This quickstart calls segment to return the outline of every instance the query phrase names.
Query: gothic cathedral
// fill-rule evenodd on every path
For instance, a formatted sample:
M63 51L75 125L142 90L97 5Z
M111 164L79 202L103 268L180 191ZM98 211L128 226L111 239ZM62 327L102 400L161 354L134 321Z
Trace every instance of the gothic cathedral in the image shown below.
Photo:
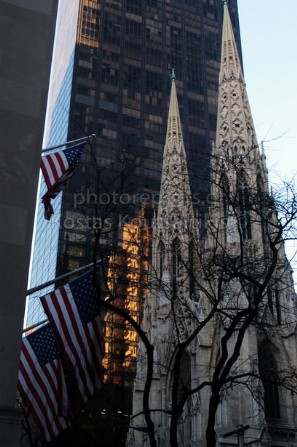
M198 221L194 211L177 97L176 79L173 72L158 210L153 219L153 239L149 289L144 310L143 328L153 348L153 376L147 384L149 362L145 346L140 342L133 398L133 413L126 446L150 446L147 422L143 409L143 396L145 387L149 387L149 413L153 422L155 445L159 447L179 446L206 447L242 445L275 447L297 446L297 385L296 301L291 268L284 251L284 234L287 225L279 219L276 201L269 192L265 155L258 145L227 4L224 2L221 66L219 80L216 142L212 146L209 206L206 236L200 236Z

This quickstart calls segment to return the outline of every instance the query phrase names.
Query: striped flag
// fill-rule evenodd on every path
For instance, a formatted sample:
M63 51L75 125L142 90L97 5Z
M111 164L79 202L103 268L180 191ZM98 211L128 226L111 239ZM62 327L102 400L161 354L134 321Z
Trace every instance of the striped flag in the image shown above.
M48 190L42 198L42 202L45 207L45 217L48 221L54 212L51 203L51 199L54 199L58 195L61 190L65 188L73 174L80 160L81 154L85 144L84 142L70 148L52 153L41 158L41 167Z
M41 302L51 324L58 342L59 346L63 347L63 355L64 359L73 370L75 377L80 399L82 403L87 402L94 394L96 389L101 387L102 366L101 343L101 326L100 309L97 291L93 283L93 271L83 275L66 285L48 294L41 298Z
M58 348L51 327L47 324L22 339L19 375L18 380L18 388L23 401L29 410L43 438L48 442L52 441L61 431L69 426L70 422L70 410L65 380Z

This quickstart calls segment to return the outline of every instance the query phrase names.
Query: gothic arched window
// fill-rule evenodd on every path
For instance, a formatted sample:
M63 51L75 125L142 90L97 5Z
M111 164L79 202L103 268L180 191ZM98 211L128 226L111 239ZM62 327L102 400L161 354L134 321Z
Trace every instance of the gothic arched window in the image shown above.
M248 185L244 173L240 171L238 181L238 193L239 205L240 225L242 233L243 240L252 239L251 222L251 207L249 194Z
M282 323L281 301L280 293L278 288L275 288L274 291L268 285L267 290L268 305L272 315L276 317L278 324L281 325ZM276 315L275 316L275 311L276 311Z
M229 182L228 178L226 174L222 174L220 181L221 195L222 204L223 210L223 223L225 235L225 241L227 240L227 236L226 232L228 216L228 212L230 197L230 191Z
M163 274L164 270L165 254L165 247L163 242L161 241L159 242L157 253L157 263L158 273L159 279L162 279Z
M273 346L267 342L263 342L259 347L259 370L261 378L263 382L264 390L264 403L265 415L267 420L272 419L280 419L280 410L279 391L277 369L277 363L275 359Z
M173 296L176 297L177 291L177 286L178 276L180 272L181 264L181 254L180 243L178 239L174 239L173 243L172 244L172 280L173 292Z
M280 295L278 288L276 288L275 291L275 302L277 317L277 321L280 326L282 322L281 308Z

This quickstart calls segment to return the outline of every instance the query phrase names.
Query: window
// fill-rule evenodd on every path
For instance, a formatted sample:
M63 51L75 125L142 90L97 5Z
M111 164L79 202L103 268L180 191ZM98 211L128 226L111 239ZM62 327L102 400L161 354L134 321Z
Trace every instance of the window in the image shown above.
M199 102L189 99L188 104L188 116L189 124L198 127L204 127L205 123L204 118L205 118L204 113L204 104L201 102Z
M127 36L134 37L139 37L139 39L142 35L142 23L126 19L126 23L125 32Z
M159 50L153 48L147 47L146 50L146 62L149 64L155 65L159 65L161 60L162 60L162 52Z
M180 243L178 239L175 239L172 244L172 282L173 292L173 296L175 299L177 295L178 285L178 277L180 272L181 264L181 256Z
M121 28L121 24L118 18L118 24L114 19L110 18L109 20L106 16L104 27L104 38L105 42L107 42L113 45L120 45Z
M142 13L142 1L140 0L126 0L126 4L127 12L129 12L134 14L141 15Z
M227 240L227 227L229 200L230 190L228 178L226 174L222 174L220 182L221 194L222 205L223 211L223 225L225 236L225 243Z
M265 200L263 182L262 178L258 174L257 181L257 188L259 207L259 211L261 222L261 226L262 240L264 244L267 240L266 236L265 215L265 207L264 209L265 204Z
M239 206L240 224L243 240L247 240L252 238L251 223L251 219L250 210L251 210L248 187L243 171L239 173L238 190Z
M161 240L158 247L157 256L157 263L158 273L159 279L162 279L164 270L165 254L165 247L163 242Z
M269 342L265 342L260 345L259 350L259 369L260 375L262 379L264 388L264 403L265 415L267 420L272 419L280 419L279 389L277 383L278 376L277 375L277 364L274 356L273 347Z
M277 317L277 321L279 325L282 323L281 312L280 298L279 294L279 290L277 288L275 291L275 302Z
M220 50L219 37L217 33L211 32L207 32L205 38L205 45L206 55L208 59L216 61L219 60L219 54Z
M145 80L146 92L148 94L152 94L152 92L156 91L158 92L162 90L162 76L158 73L157 73L150 71L146 71L146 82Z
M202 75L203 67L199 60L196 58L192 59L191 56L186 60L186 69L187 77L188 89L198 93L203 94L204 86L204 80Z

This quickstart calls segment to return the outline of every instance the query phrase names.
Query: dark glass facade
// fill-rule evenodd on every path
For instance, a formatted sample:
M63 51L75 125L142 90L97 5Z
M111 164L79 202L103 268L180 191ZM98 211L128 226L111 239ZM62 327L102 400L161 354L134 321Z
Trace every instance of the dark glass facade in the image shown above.
M141 202L158 196L167 122L171 70L174 68L194 203L202 222L207 203L210 153L216 129L217 94L220 57L223 6L221 0L81 0L75 5L78 9L77 33L74 51L64 69L65 77L61 78L60 91L56 96L58 107L52 107L47 141L56 144L66 139L71 140L95 133L97 138L85 147L79 167L61 198L54 201L55 215L52 222L44 222L41 210L38 215L32 265L32 286L93 261L94 227L112 216L112 225L101 234L101 247L117 242L126 223L125 216L138 213ZM129 368L129 374L123 374L127 360L127 341L111 336L109 330L109 342L115 341L109 354L114 353L114 364L119 366L110 372L110 379L97 404L92 404L89 410L95 420L103 422L104 428L97 424L98 433L91 431L108 445L125 445L121 435L125 432L122 415L131 411L131 390L135 366ZM229 8L240 49L237 0L229 0ZM28 313L30 324L42 317L36 299L29 300ZM123 334L128 330L117 321L114 330ZM58 101L63 98L64 105Z
M68 134L69 140L94 133L98 136L91 149L84 152L81 164L62 199L57 274L61 274L63 269L63 256L67 242L67 261L69 269L76 268L92 257L91 237L87 235L91 220L78 223L82 210L89 216L92 212L89 205L91 200L101 204L104 195L104 204L108 200L106 194L117 196L124 191L133 195L133 206L136 193L141 198L143 193L158 194L167 120L171 68L175 70L184 136L195 203L197 210L203 218L208 191L209 159L212 141L215 137L218 78L221 40L222 2L218 0L197 1L157 0L110 0L103 1L81 0L80 5ZM129 176L126 180L125 189L120 191L113 181L120 175L123 164L123 156L128 164ZM229 6L239 41L239 31L236 0L230 0Z
M43 143L44 147L50 147L67 141L69 121L69 110L71 101L76 41L77 22L79 9L79 0L73 0L70 5L61 1L59 5L51 73L45 128ZM34 287L55 278L59 235L60 223L61 195L57 197L54 204L55 214L50 222L43 218L44 209L40 199L46 191L45 181L41 175L37 199L37 208L35 218L35 226L32 246L30 276L30 287ZM54 287L49 287L28 297L27 303L26 320L28 326L46 318L39 300L40 295Z

